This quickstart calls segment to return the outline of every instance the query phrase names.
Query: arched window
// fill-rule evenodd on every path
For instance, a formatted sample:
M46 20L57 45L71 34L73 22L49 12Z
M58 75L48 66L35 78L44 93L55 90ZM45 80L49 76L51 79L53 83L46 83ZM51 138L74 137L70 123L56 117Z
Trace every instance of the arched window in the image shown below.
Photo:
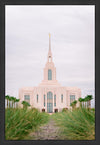
M63 93L61 96L61 103L63 103Z
M37 104L38 102L38 93L37 95Z
M44 96L44 108L45 106L45 94Z
M52 80L52 70L50 68L48 71L48 80Z
M56 106L56 95L54 95L54 106Z

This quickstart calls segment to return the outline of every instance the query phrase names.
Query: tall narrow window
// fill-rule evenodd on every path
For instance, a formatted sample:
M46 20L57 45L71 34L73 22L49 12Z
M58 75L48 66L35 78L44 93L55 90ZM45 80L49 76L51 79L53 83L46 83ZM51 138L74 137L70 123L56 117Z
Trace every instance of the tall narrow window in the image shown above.
M38 93L37 95L37 104L38 102Z
M63 93L61 96L61 103L63 103Z
M52 80L52 70L50 68L48 71L48 80Z
M70 105L74 100L75 102L75 95L70 95Z
M48 113L52 113L53 111L53 96L52 92L48 92L47 95L47 111Z
M44 108L45 106L45 94L44 96Z
M54 95L54 106L56 106L56 95Z
M28 102L29 104L30 102L30 95L24 95L24 101Z

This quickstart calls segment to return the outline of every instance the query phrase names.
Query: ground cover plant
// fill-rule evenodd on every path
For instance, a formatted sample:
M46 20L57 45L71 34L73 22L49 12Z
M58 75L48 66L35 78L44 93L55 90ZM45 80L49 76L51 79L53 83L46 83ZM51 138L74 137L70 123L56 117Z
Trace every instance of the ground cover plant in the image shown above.
M27 109L15 108L17 109L13 108L9 108L5 109L5 139L8 140L23 140L28 133L32 131L35 131L37 127L41 125L42 124L47 123L49 119L49 115L47 113L43 112L40 113L37 109L33 108L35 109Z
M60 126L61 130L62 130L63 138L63 139L70 140L94 140L95 138L95 113L94 109L90 110L92 109L83 108L82 107L75 109L71 111L66 111L58 113L53 114L52 116L55 120L58 126Z

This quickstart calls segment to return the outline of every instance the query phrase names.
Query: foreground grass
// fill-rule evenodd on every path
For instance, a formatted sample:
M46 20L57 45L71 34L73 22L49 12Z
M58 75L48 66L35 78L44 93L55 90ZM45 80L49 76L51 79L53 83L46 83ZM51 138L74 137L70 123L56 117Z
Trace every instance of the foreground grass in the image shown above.
M27 136L29 132L37 130L35 129L42 124L47 123L49 119L49 115L46 113L41 113L36 109L26 109L28 110L22 109L15 109L11 108L13 109L6 109L5 112L5 139L8 140L21 140L25 139L25 136Z
M84 108L80 108L80 109L73 110L72 112L69 111L58 113L53 114L52 116L55 120L58 126L59 125L61 127L63 139L70 140L94 140L95 138L95 114L94 110L89 110Z

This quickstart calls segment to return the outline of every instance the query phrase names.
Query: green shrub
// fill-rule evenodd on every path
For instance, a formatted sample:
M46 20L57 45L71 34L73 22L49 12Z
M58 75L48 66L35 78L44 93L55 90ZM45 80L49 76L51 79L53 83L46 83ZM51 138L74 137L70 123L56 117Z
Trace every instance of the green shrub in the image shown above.
M68 110L68 108L64 108L63 107L62 112L67 112Z
M95 112L95 108L91 108L91 111Z

